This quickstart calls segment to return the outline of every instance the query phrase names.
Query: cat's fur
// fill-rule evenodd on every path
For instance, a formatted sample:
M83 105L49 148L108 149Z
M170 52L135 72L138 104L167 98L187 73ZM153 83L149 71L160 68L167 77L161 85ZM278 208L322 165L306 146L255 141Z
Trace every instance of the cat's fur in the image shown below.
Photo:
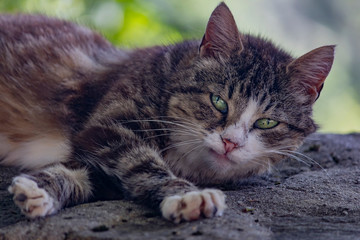
M14 179L9 191L14 194L14 201L28 217L51 215L64 207L78 204L103 195L105 190L159 209L164 217L175 222L222 215L225 206L225 197L221 191L213 189L200 190L193 184L208 185L227 182L269 170L272 165L288 155L300 145L306 136L316 130L316 126L311 118L312 106L319 95L325 79L331 68L334 56L334 46L321 47L295 59L269 42L257 37L239 33L232 15L225 4L221 3L212 14L202 41L186 41L178 44L127 51L117 49L96 33L72 23L42 16L24 15L0 15L0 164L21 167L25 173ZM254 122L264 118L276 120L280 123L271 129L259 129ZM220 112L211 101L213 95L220 96L227 104L227 112Z

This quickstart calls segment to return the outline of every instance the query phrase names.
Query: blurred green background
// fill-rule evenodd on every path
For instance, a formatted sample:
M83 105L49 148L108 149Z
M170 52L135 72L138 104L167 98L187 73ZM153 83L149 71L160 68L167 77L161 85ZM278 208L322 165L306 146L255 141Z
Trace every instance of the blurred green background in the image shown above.
M321 127L320 131L337 133L360 132L360 13L360 0L348 0L344 1L336 0L271 0L225 0L235 17L240 31L263 36L271 40L295 56L299 56L319 46L333 44L337 44L337 49L335 61L320 98L315 105L314 117ZM52 0L0 0L0 12L11 12L44 13L48 15L68 19L85 25L100 32L113 43L120 47L130 48L178 42L185 39L202 37L209 16L220 1L215 0Z

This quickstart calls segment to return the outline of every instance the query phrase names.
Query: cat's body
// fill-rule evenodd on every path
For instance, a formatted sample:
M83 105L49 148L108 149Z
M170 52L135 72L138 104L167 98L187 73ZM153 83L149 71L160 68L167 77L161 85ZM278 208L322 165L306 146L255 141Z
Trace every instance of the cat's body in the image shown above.
M334 47L330 46L317 49L296 60L267 41L247 35L239 35L232 15L223 2L213 13L202 41L186 41L180 44L129 51L116 49L100 36L87 29L74 24L41 16L20 15L16 16L0 15L0 154L1 164L23 168L27 174L15 178L10 190L17 205L30 217L42 216L54 213L63 207L83 202L98 195L100 190L106 189L155 207L160 207L164 217L174 221L197 219L201 215L208 217L222 214L225 207L224 196L219 190L198 190L194 184L208 185L230 181L266 171L274 164L299 146L307 135L315 131L316 127L311 118L311 106L318 96L332 63Z

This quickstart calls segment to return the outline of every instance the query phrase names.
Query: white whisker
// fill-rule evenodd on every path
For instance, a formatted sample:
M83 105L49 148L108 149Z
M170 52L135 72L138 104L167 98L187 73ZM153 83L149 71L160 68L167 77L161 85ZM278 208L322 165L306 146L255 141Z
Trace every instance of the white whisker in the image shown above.
M194 140L183 141L169 145L169 146L161 150L160 153L161 153L168 150L172 148L180 147L181 146L188 145L192 144L201 143L202 141L198 139L194 139Z
M272 153L273 153L286 156L290 158L293 158L298 161L303 163L304 164L309 167L311 167L311 165L307 163L307 162L292 154L291 153L283 152L284 150L282 151L270 150L267 152Z
M191 121L187 119L182 117L168 116L159 116L159 118L177 119L179 121L176 121L176 123L180 123L184 122L189 125L194 126L196 128L197 128L200 126Z
M165 134L160 134L144 138L144 140L150 139L163 136L172 136L172 134L170 133L163 133ZM196 135L185 133L181 134L177 133L176 136L196 136Z
M269 170L270 167L271 169L271 165L269 161L268 160L266 165L263 161L263 159L252 159L251 162L254 163L259 166L264 167Z
M182 159L187 155L188 155L195 150L199 148L204 148L204 145L202 144L200 144L196 146L192 148L192 149L185 153L179 158L176 160L178 161Z
M323 170L326 171L326 169L325 169L317 162L313 159L306 155L299 152L293 151L286 151L293 154L297 154L302 157L306 158L308 160L312 163L313 163L318 166Z
M175 121L170 121L155 119L145 119L143 120L135 120L119 121L122 123L140 122L155 122L164 124L168 124L180 127L186 129L195 133L199 133L206 134L206 132L201 128L197 126L197 128L190 126L189 127L189 123L183 122L178 122L180 121L174 122Z
M167 131L177 133L185 133L189 135L195 136L199 136L199 134L192 131L188 131L187 129L175 129L177 128L173 129L169 128L170 129L155 129L143 130L139 130L139 132L142 131L146 132L157 131Z
M320 167L326 174L329 178L331 178L330 177L326 169L324 168L317 162L313 159L306 155L302 153L290 150L279 150L281 151L273 150L269 150L268 152L282 155L292 158L304 164L309 167L311 167L311 164L310 164L303 159L299 158L302 157L309 161L309 162L314 164ZM296 156L296 154L298 155L300 156Z

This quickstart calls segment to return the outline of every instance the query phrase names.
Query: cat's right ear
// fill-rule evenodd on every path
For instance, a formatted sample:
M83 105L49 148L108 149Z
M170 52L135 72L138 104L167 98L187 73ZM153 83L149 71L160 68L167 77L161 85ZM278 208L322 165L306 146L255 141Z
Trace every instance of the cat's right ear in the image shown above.
M222 1L215 9L211 15L207 25L206 31L204 35L200 46L199 51L201 57L229 58L232 53L238 53L238 54L242 51L243 47L240 37L240 34L237 27L233 16L226 4Z
M304 96L306 100L311 103L315 102L318 98L323 87L324 82L330 71L334 60L335 46L331 45L332 46L325 46L315 49L304 55L295 60L287 66L287 72L292 80L292 84L295 91L299 93L299 96Z

